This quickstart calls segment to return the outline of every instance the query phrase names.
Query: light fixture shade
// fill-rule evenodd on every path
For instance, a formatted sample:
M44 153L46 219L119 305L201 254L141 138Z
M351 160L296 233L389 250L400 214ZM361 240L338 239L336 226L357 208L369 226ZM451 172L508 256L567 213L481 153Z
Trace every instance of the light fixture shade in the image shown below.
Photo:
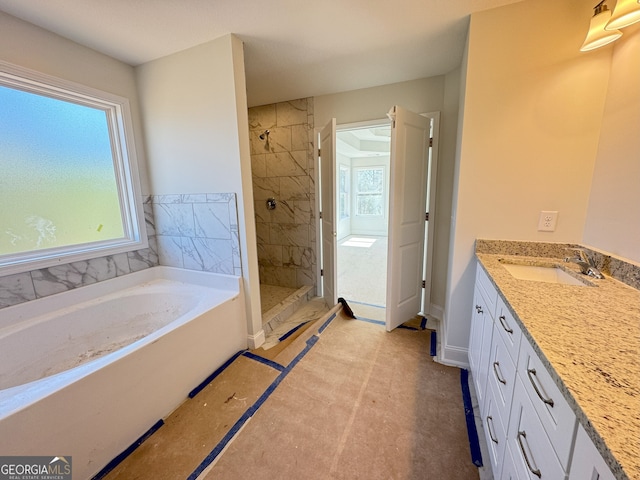
M640 21L640 4L635 0L617 0L616 4L610 19L605 28L608 30L613 30L623 28L639 21Z
M591 20L589 30L580 51L589 51L606 45L616 40L622 36L622 33L617 30L604 30L611 17L611 13L606 6L601 3L595 8L595 13Z

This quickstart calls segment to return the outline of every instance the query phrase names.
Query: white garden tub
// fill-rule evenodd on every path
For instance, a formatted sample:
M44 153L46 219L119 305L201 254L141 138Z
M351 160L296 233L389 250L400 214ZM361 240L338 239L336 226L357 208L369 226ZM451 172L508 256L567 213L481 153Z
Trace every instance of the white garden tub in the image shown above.
M37 455L72 456L73 479L91 478L160 419L165 417L185 399L188 393L228 359L247 346L246 316L240 279L236 277L167 267L156 267L0 310L0 455Z

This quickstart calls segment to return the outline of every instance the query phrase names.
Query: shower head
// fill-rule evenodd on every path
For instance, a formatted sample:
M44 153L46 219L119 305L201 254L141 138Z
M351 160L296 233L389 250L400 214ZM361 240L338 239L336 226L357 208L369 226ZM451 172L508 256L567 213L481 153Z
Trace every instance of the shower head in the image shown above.
M259 137L261 140L265 140L266 137L267 139L270 133L270 129L269 131L268 129L264 131Z

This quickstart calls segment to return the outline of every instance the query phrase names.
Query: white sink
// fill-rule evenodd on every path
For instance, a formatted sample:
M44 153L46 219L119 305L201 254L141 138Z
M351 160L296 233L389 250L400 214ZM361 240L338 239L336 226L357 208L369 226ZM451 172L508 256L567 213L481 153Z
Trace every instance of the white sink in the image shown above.
M502 263L505 269L514 277L521 280L526 280L549 283L582 286L587 286L586 283L574 277L557 266L537 266L516 264Z

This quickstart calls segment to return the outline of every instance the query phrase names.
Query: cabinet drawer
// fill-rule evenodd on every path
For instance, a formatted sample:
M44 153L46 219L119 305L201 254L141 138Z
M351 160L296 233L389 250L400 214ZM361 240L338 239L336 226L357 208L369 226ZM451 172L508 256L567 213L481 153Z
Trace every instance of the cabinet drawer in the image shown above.
M515 364L517 364L522 333L521 329L506 305L504 300L498 296L497 303L495 322L499 335L503 340L509 354Z
M518 365L518 374L545 431L551 441L563 468L568 469L573 437L577 421L574 413L565 399L546 368L527 340L523 338L521 344Z
M506 445L506 429L501 419L501 415L499 401L495 399L495 394L489 387L487 390L486 404L487 403L485 411L482 417L483 421L483 427L491 461L492 470L496 479L504 460L504 453Z
M520 378L517 377L510 421L507 435L509 448L513 457L513 467L516 472L516 478L535 480L542 479L563 480L566 476L565 470L556 456L552 442L546 434Z
M507 428L509 421L509 414L513 396L516 373L515 365L509 355L502 339L497 332L500 327L494 324L494 330L491 348L491 354L488 366L488 382L487 391L493 390L502 422Z
M580 425L578 428L571 467L569 473L569 480L614 480L614 476L602 457L582 426Z
M496 307L498 295L495 287L481 265L477 262L476 269L476 285L484 298L486 305L486 310L491 317L491 318L495 318Z

